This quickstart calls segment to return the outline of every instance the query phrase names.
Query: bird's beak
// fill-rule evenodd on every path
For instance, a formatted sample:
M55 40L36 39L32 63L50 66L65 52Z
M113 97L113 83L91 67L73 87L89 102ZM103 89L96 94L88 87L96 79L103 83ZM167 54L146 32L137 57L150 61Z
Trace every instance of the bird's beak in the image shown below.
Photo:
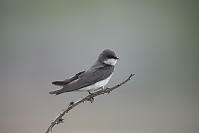
M120 58L116 57L114 58L118 60Z

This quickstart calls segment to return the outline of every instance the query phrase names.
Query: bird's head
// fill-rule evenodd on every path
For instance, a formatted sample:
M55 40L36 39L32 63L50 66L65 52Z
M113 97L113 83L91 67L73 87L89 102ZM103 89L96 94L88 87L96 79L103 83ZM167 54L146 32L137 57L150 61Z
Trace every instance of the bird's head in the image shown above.
M104 64L109 65L115 66L115 64L116 64L118 59L120 59L116 56L115 52L109 49L105 49L99 56L99 58L98 58L100 62Z

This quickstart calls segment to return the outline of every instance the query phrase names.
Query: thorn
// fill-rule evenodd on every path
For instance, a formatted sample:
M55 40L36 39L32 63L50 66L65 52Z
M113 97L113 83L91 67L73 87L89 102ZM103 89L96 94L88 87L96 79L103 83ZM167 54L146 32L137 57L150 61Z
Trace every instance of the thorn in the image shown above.
M64 123L64 119L62 118L61 118L55 123L57 124Z
M74 104L73 100L72 102L70 102L69 106L73 105Z
M52 133L52 128L51 126L50 131Z

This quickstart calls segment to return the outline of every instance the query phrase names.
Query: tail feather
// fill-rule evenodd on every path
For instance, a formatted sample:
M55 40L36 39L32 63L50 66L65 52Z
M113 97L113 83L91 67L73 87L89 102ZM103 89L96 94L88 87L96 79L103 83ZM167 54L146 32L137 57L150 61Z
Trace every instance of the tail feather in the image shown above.
M53 81L52 84L55 85L59 86L63 86L67 84L72 82L73 81L78 79L79 75L80 75L86 71L83 71L76 74L76 75L70 78L66 79L62 81Z
M53 94L58 95L64 92L63 89L59 89L61 90L57 90L49 92L49 94Z
M53 81L52 84L59 86L63 86L64 85L68 83L64 81Z

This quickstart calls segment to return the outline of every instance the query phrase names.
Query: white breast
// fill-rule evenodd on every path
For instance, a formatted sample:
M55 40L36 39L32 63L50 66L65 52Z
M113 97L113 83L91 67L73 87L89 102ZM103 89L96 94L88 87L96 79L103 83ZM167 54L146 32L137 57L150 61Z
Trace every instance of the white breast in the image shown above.
M95 83L95 84L82 88L76 91L94 91L98 89L103 87L104 89L104 87L109 81L112 75L109 76L109 77L104 80L102 80L98 82Z

